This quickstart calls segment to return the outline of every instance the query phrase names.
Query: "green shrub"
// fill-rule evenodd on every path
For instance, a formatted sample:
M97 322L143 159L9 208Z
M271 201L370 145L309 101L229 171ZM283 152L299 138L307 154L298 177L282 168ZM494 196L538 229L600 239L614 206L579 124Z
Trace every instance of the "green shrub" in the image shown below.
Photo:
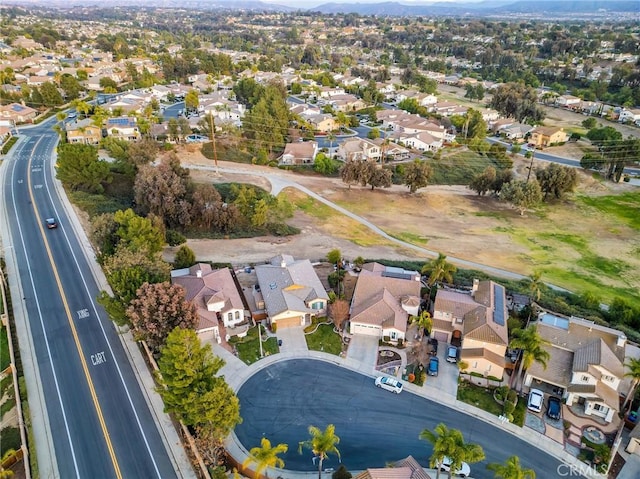
M515 390L511 389L510 391L509 389L507 396L507 400L515 404L517 403L517 398L518 400L517 393ZM507 386L502 386L505 387Z
M515 410L515 403L512 402L508 400L504 402L503 413L506 416L511 416L512 418L512 415Z
M167 243L171 246L176 246L182 244L186 242L185 236L178 232L174 230L167 230L165 234L165 239Z
M507 396L509 391L508 386L504 385L499 387L494 390L494 397L499 401L504 401L509 397Z
M2 440L0 450L0 456L3 456L8 450L12 449L16 450L20 449L21 445L20 433L18 428L14 427L8 427L1 430Z

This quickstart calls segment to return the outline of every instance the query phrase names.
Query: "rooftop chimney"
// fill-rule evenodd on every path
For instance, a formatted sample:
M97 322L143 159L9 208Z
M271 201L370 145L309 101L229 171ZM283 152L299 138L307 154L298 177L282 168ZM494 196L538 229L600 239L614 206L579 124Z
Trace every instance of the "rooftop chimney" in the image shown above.
M196 272L197 279L198 278L202 278L202 270L200 269L199 268Z

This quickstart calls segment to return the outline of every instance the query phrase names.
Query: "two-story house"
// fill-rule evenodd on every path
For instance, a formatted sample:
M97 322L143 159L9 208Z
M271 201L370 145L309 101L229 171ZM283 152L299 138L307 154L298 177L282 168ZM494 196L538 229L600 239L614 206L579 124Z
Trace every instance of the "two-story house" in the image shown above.
M73 121L65 124L65 128L67 140L68 143L79 143L93 145L98 145L102 139L102 129L94 124L93 124L92 119L81 119L83 120Z
M227 341L232 336L245 336L250 325L247 319L249 315L239 290L228 267L215 270L209 264L199 263L188 268L173 270L171 274L171 283L181 285L185 290L186 300L191 302L195 305L199 320L196 329L197 334L212 332L217 342Z
M343 161L356 161L360 160L378 162L382 156L381 147L372 141L364 138L349 138L345 140L338 146L336 154L337 158Z
M375 262L363 265L354 290L350 310L349 332L353 334L370 335L381 338L386 337L392 341L404 340L409 316L415 316L419 313L420 299L420 273L395 267L385 266Z
M267 264L255 266L255 271L257 276L259 297L256 302L259 308L265 311L268 323L279 328L285 327L304 326L310 324L312 316L322 316L326 314L328 301L328 295L309 260L296 260L290 255L280 255L275 257Z
M567 135L563 128L559 127L537 127L530 132L530 136L528 142L530 146L537 148L542 148L557 144L563 143L567 141Z
M313 165L318 151L318 144L314 141L309 141L305 142L286 143L284 152L278 161L278 165Z
M619 408L620 393L625 392L621 387L624 377L624 362L627 339L622 332L578 318L568 318L542 311L534 324L539 335L549 343L542 347L550 354L545 368L542 364L535 362L527 369L524 384L530 387L553 390L564 398L567 405L581 408L584 414L598 416L610 423Z
M468 364L467 371L481 374L485 376L492 376L502 379L505 367L505 356L509 341L506 321L508 317L505 287L489 280L480 281L474 280L471 293L438 289L434 303L432 336L440 341L452 343L461 347L460 358Z
M141 136L135 117L114 117L106 119L106 125L105 127L108 135L120 139L131 141L137 141Z

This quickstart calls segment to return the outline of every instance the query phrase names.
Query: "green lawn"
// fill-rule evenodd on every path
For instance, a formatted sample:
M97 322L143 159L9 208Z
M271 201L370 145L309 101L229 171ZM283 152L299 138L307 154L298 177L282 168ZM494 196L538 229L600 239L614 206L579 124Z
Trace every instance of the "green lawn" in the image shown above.
M229 343L236 347L240 359L247 364L252 364L260 359L260 345L257 330L255 327L250 329L247 335L243 338L232 337L229 341ZM271 337L262 343L263 352L265 356L271 355L279 352L276 337Z
M0 326L0 371L2 371L8 367L10 363L10 357L8 345L8 337L7 333L6 328Z
M342 343L340 335L333 331L333 324L321 324L315 332L310 334L305 335L307 345L310 350L323 351L331 354L338 355L342 352Z
M497 403L493 397L493 389L477 386L466 381L461 381L458 387L457 399L471 405L479 408L497 416L501 415L503 411L503 406ZM525 401L520 398L513 414L514 419L513 423L519 426L523 427L526 410Z

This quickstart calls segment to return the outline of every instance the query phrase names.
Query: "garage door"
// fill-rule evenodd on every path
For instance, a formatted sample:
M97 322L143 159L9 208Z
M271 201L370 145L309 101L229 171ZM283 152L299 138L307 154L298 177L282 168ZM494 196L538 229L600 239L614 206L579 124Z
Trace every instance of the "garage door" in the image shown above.
M380 337L381 331L380 327L374 325L370 325L358 323L351 323L351 334L360 334Z
M301 317L289 317L291 318L286 318L278 319L276 322L277 328L284 328L296 326L300 326L301 324Z
M449 337L447 332L434 331L433 337L439 341L440 342L448 342Z

